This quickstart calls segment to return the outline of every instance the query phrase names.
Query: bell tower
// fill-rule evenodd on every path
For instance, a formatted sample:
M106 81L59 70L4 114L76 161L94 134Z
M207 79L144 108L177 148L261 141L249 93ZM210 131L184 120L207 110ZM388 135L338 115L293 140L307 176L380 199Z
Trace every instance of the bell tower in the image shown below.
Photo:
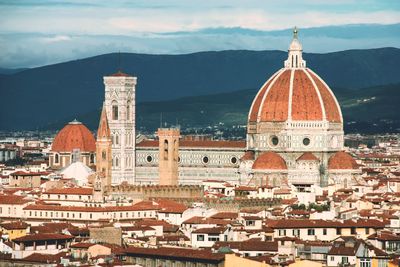
M179 146L180 130L177 128L158 128L159 148L159 185L178 185L178 175L179 153Z
M134 184L135 180L135 141L136 137L135 130L135 94L137 78L120 71L112 75L104 77L105 91L105 104L108 122L111 134L112 148L112 157L111 184L119 184L123 182L127 182L130 184Z
M96 148L96 171L99 176L104 180L103 186L107 186L111 185L111 170L112 166L111 135L107 117L105 104L103 103L102 111L101 113L99 125L97 133Z

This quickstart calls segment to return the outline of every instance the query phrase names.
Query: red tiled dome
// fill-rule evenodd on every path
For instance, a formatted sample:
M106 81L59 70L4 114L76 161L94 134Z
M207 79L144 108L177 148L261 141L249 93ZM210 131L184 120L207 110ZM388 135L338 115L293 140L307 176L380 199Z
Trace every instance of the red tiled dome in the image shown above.
M285 160L278 154L274 152L269 151L259 155L255 162L253 163L252 168L253 169L267 169L286 170L287 166Z
M346 169L358 169L358 165L354 159L351 155L343 151L339 151L330 157L328 164L328 169L332 170L333 169L337 170Z
M73 149L80 149L81 152L93 152L96 150L96 146L95 139L93 135L87 127L81 123L76 121L73 121L68 124L58 133L54 139L52 146L52 151L63 152L72 152Z
M271 77L261 88L255 98L250 109L248 118L249 122L282 122L291 118L292 121L317 121L325 119L330 122L343 122L339 105L333 93L320 77L308 68L283 68Z

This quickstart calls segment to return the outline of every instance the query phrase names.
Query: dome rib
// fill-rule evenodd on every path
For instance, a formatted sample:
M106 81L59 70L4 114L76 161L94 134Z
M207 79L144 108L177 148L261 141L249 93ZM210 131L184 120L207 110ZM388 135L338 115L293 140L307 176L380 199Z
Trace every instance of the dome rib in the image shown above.
M259 91L254 99L249 112L248 120L252 122L256 122L257 120L260 106L264 98L275 78L280 75L283 71L283 69L280 69L280 70L274 73L264 84Z
M292 120L322 120L322 107L319 102L315 89L312 83L303 70L296 70L295 75L293 89L292 116Z
M308 71L315 82L321 94L321 95L324 105L326 115L326 119L331 122L343 122L342 112L341 111L340 106L336 98L331 90L327 84L314 72L310 69L305 70Z
M286 121L288 117L288 106L290 78L291 70L285 69L280 75L276 77L271 85L269 90L265 93L259 112L259 121Z
M320 90L315 81L308 71L306 70L304 70L304 72L312 83L316 93L318 97L319 103L321 107L322 115L323 120L326 120L326 113L325 106L323 102L322 96L321 95Z

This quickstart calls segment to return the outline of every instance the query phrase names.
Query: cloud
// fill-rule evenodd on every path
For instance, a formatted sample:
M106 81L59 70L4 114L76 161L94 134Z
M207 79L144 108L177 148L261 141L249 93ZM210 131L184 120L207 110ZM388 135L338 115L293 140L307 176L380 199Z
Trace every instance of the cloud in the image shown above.
M73 39L69 36L65 35L56 35L52 37L46 37L42 38L42 41L45 43L53 43L66 41L70 41Z
M137 33L160 33L180 31L191 31L205 28L228 27L238 27L261 30L273 30L289 28L295 25L302 27L313 27L360 23L372 23L388 24L400 22L400 4L382 4L379 0L351 1L343 0L339 2L334 1L326 3L320 0L306 0L296 5L290 0L270 1L262 1L248 0L245 5L239 1L220 0L216 5L215 1L207 0L202 1L154 0L138 0L134 2L120 1L105 2L85 1L56 1L56 5L51 1L35 6L35 1L25 0L24 4L15 6L4 4L0 6L0 32L28 32L48 34L64 34L68 35L79 34L96 35L103 34L126 35ZM9 1L5 3L13 3Z
M117 51L126 48L125 52L166 53L185 53L209 50L238 49L252 49L256 50L273 49L286 50L290 34L287 30L296 25L300 28L300 35L304 37L305 50L316 52L334 51L352 48L367 48L383 46L399 46L399 28L395 28L375 30L373 34L345 26L337 28L328 28L333 25L341 25L370 23L385 24L400 23L400 2L396 0L389 1L373 0L343 0L335 1L309 0L297 1L289 0L271 1L248 0L244 1L236 0L139 0L129 1L123 0L107 1L85 0L44 0L39 2L34 0L0 0L0 50L3 54L0 58L0 66L28 67L46 64ZM321 30L303 30L303 28L329 27ZM19 57L23 51L28 58Z
M0 67L15 68L39 66L120 51L124 52L158 54L179 54L203 51L210 51L236 49L259 50L287 50L291 37L291 29L276 31L261 31L239 28L214 28L195 31L161 34L103 35L67 35L66 39L64 35L24 34L0 34L0 50L3 54L0 58ZM369 24L367 25L354 25L301 29L300 36L305 51L321 53L351 49L361 49L383 47L400 47L400 24L390 25L383 25ZM47 39L51 42L43 42Z

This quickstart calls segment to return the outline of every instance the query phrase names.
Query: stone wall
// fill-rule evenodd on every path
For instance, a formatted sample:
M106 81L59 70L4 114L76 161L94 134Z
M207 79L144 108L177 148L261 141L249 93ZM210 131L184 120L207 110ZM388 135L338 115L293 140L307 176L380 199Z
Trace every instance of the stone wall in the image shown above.
M114 195L130 197L136 199L164 198L188 198L192 199L197 198L201 198L203 195L203 190L201 186L181 186L145 185L135 185L123 184L116 186L110 186L106 187L106 191L108 195Z
M89 227L90 235L90 239L93 239L100 243L107 243L119 245L121 246L122 244L122 235L121 228L115 228L111 226L112 227L90 228Z

